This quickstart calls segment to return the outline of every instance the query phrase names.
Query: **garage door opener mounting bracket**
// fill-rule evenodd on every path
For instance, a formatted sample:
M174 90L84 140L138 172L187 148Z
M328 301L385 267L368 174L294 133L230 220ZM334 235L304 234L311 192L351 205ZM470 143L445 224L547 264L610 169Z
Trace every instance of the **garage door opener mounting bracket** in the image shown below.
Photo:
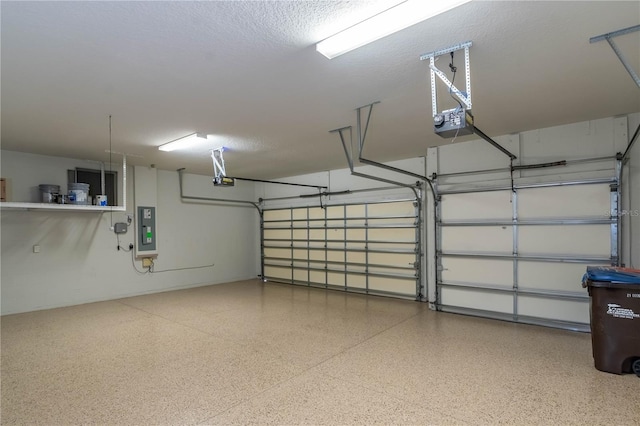
M518 157L503 147L475 126L474 118L471 112L472 105L471 92L469 48L473 45L470 40L453 46L421 55L420 60L429 60L429 65L431 76L432 110L435 133L444 138L456 137L460 135L469 135L475 133L507 156L513 161ZM465 62L465 92L460 91L435 64L437 57L447 54L453 55L455 51L464 50ZM459 106L453 109L438 111L437 98L436 76L446 85L452 97L456 95ZM456 69L451 62L450 66L455 75Z
M618 47L613 40L613 37L619 36L633 32L640 31L640 25L636 25L631 27L626 28L616 31L604 34L590 38L590 43L592 44L602 40L606 40L616 55L623 65L638 87L640 88L640 78L634 70L631 65Z

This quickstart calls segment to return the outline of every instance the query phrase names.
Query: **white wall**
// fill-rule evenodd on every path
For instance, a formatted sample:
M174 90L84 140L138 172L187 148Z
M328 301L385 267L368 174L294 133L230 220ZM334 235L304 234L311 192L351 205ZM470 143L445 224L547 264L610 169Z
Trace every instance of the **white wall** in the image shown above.
M200 266L215 263L215 267L143 274L137 273L133 267L131 253L117 250L116 235L110 231L111 213L1 209L1 314L8 314L118 298L128 296L251 278L258 275L254 259L258 256L259 218L256 209L226 205L182 203L179 198L178 172L159 170L157 174L157 232L159 251L155 266L156 271ZM73 160L31 155L2 151L2 175L14 181L14 194L23 196L40 183L59 184L65 188L67 167L75 167ZM253 184L239 185L231 190L214 188L208 176L185 175L185 193L204 197L225 196L252 200L254 196ZM126 247L135 240L132 225L128 233L120 236L120 245ZM133 179L128 178L128 213L133 213ZM126 212L113 212L113 221L126 221ZM27 171L35 176L31 182L21 171ZM32 253L35 244L40 245L40 253ZM18 199L13 201L36 201L32 199Z
M191 271L193 282L210 282L219 283L258 277L259 269L255 265L255 259L259 257L259 237L260 221L257 209L248 205L207 202L179 202L178 172L158 171L158 192L157 225L159 253L155 263L157 270L162 270L215 263L215 268ZM210 176L184 174L184 196L210 197L240 200L255 201L253 183L237 182L234 188L214 187ZM163 274L169 278L178 272L171 272Z

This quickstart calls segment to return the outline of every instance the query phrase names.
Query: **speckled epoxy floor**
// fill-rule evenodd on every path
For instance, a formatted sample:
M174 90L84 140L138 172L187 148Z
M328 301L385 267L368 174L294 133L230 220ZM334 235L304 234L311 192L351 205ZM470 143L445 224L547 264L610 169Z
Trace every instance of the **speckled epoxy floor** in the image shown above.
M640 379L632 375L616 376L593 369L590 335L428 311L426 304L261 282L254 280L1 317L1 424L309 424L575 424L640 425Z

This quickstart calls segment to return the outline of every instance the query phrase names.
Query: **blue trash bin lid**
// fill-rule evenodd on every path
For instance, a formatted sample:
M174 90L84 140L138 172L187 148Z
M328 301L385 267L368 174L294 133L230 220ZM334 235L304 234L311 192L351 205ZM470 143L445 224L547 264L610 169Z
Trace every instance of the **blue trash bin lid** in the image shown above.
M640 285L640 270L627 268L608 266L588 266L587 271L583 278L583 286L586 286L587 281L600 282L606 282L626 284L636 284Z

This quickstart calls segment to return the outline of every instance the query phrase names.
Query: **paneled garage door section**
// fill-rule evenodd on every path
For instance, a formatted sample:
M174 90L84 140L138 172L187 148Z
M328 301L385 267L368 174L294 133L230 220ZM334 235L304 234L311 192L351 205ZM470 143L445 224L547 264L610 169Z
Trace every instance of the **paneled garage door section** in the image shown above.
M523 186L515 190L467 191L442 191L438 223L439 235L437 285L438 306L440 310L486 316L514 321L554 326L578 330L589 330L589 296L580 284L586 265L616 263L617 223L610 211L611 205L615 209L616 194L611 181L600 181L575 183L560 182L553 184Z
M396 200L391 201L296 208L265 210L262 230L263 236L263 260L264 280L366 293L418 299L420 280L420 210L415 200Z

